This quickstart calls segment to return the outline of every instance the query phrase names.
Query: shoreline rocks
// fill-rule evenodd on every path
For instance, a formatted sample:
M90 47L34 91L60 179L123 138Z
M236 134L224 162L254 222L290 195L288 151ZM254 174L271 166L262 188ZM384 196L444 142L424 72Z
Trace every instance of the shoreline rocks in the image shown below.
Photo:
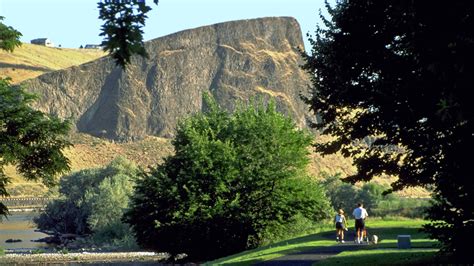
M65 254L60 252L56 253L43 253L39 254L23 253L9 253L7 249L6 255L0 257L0 265L6 265L14 263L16 264L20 263L62 263L75 262L73 263L84 262L90 263L97 262L105 263L109 262L113 263L122 262L154 262L163 261L169 258L169 254L165 253L145 252L144 251L138 252L73 252Z
M22 242L22 240L20 239L8 239L4 242L7 243L13 243Z

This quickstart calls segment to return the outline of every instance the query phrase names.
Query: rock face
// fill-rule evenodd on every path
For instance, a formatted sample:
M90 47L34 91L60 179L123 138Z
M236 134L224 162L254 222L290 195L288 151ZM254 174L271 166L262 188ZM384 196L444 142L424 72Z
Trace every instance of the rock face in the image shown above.
M28 89L40 95L37 108L48 113L71 119L78 131L101 137L123 141L138 139L148 135L167 137L173 136L177 122L182 118L203 109L203 93L211 93L220 105L232 110L237 102L261 96L265 99L274 98L280 111L294 118L297 126L305 127L307 106L300 99L299 95L307 90L308 76L298 67L302 64L297 47L304 49L300 27L295 19L286 17L274 17L228 22L187 30L146 42L149 58L134 57L129 67L124 71L117 67L109 56L78 66L45 74L37 78L25 82Z

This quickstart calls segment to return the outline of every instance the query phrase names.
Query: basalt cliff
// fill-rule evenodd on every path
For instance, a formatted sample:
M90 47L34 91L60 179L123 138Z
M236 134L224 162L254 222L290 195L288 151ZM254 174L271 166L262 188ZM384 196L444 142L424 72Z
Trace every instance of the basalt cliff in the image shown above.
M232 110L238 102L244 102L256 97L273 98L279 110L293 118L296 124L303 128L306 124L308 107L300 100L300 94L306 92L309 81L307 75L299 67L302 63L298 48L303 49L303 42L300 27L295 19L286 17L272 17L228 22L187 30L152 40L145 43L149 58L135 57L125 71L116 66L111 57L105 57L77 66L44 74L36 78L25 81L26 87L40 96L35 106L43 111L72 121L75 130L96 136L121 141L129 141L142 138L147 135L166 137L173 136L178 120L203 109L203 93L212 94L220 105Z

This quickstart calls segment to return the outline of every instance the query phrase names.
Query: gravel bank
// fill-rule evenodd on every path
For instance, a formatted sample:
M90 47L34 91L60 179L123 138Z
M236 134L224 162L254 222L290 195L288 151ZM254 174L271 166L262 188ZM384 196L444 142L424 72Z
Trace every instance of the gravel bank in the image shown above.
M82 252L80 253L69 253L65 254L57 253L29 254L7 254L3 256L0 256L0 265L20 265L41 264L54 264L96 263L118 263L137 262L141 262L145 263L150 262L157 262L165 260L168 256L164 253L144 252L118 252L96 253Z

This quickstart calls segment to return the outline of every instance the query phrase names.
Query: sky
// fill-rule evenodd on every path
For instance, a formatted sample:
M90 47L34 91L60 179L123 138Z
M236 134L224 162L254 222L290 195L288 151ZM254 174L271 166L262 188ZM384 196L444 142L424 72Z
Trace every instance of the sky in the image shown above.
M308 43L306 33L314 34L317 24L320 23L319 10L324 10L324 0L160 0L158 5L154 4L152 0L145 0L154 9L148 13L149 18L144 29L144 39L149 40L183 30L227 21L272 16L290 16L296 18L301 26L306 49L308 49ZM90 44L100 44L102 39L99 35L102 22L98 17L97 0L0 0L0 15L5 17L3 23L16 29L23 34L21 41L29 43L31 39L46 37L53 41L57 47L77 48L81 45Z

